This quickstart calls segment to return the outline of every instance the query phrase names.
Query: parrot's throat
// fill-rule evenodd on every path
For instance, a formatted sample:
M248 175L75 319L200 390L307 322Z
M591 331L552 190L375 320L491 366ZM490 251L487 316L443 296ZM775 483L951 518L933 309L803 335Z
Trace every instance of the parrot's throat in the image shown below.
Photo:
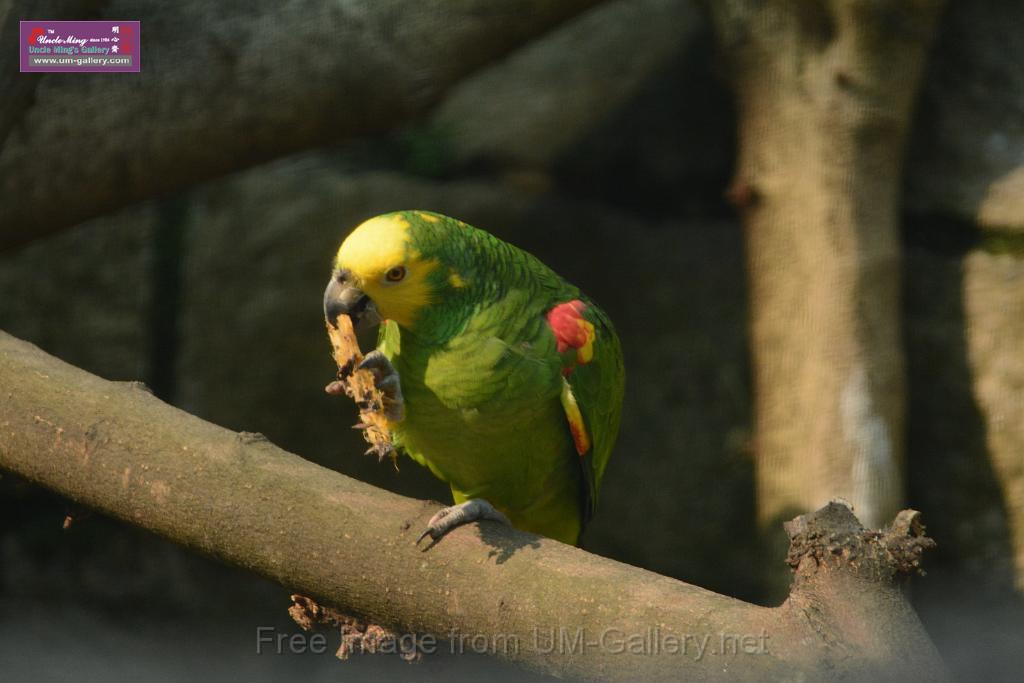
M469 292L444 288L431 304L424 306L417 311L412 324L399 326L404 343L407 339L419 345L430 346L443 345L463 330L475 311L479 310L480 305L468 296Z

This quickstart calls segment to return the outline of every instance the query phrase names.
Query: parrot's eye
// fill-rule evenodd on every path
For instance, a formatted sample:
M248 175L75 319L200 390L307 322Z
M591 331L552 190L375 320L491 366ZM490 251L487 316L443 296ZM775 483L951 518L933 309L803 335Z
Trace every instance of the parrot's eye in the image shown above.
M402 266L395 266L387 271L385 275L385 279L390 282L397 282L403 280L406 275L406 268Z

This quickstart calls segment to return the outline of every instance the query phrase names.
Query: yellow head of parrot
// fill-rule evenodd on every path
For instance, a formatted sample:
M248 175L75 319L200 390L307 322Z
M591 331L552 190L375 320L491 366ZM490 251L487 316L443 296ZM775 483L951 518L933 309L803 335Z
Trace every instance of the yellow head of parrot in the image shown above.
M343 242L336 255L333 272L324 297L325 314L331 322L340 314L352 315L355 323L368 309L380 318L392 320L404 327L413 327L419 310L433 302L433 292L427 277L439 266L436 260L424 258L412 245L410 219L435 220L434 215L423 212L396 212L371 218L358 226Z

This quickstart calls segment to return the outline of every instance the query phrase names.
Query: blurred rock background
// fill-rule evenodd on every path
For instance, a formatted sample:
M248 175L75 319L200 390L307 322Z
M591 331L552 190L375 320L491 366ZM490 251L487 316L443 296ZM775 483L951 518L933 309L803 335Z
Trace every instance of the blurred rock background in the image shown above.
M262 432L282 447L357 478L404 494L446 500L447 490L408 459L395 468L362 455L352 405L323 395L332 371L319 302L333 252L349 229L375 213L417 207L454 215L531 251L603 304L621 332L629 375L622 431L585 549L744 599L759 600L754 500L745 262L741 226L723 199L735 153L732 98L718 76L713 38L706 19L691 0L621 0L602 4L461 81L425 118L396 131L299 154L224 177L166 199L139 204L0 255L0 327L104 378L146 381L157 394L185 410L232 429ZM1009 2L950 3L913 123L905 185L903 327L908 367L907 504L921 510L938 546L912 590L922 618L954 673L1015 681L1024 659L1024 245L1024 5ZM11 477L0 478L0 660L7 671L45 681L77 672L87 679L248 677L254 681L299 674L315 679L347 675L407 679L491 670L488 660L443 657L420 668L370 659L338 665L329 657L256 657L255 627L269 624L291 633L285 590L101 517L86 517L62 532L66 503Z

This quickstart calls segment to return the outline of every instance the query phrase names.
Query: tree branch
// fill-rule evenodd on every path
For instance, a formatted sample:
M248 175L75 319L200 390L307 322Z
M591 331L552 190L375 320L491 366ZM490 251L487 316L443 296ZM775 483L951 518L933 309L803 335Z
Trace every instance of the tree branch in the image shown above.
M210 178L308 148L387 129L425 112L458 79L599 1L511 0L497 4L488 0L419 0L259 3L243 12L196 0L180 3L139 2L126 11L114 4L109 13L143 20L141 74L79 74L40 81L34 105L0 151L0 250L143 199L164 196Z
M902 567L914 566L915 550L892 548L922 538L919 524L898 524L886 535L863 530L847 507L835 504L794 524L798 580L791 599L777 609L755 606L529 534L488 523L458 530L425 551L413 542L437 505L395 495L340 475L278 449L258 435L230 432L162 403L136 383L111 383L56 360L32 345L0 332L0 466L89 506L181 544L266 576L304 595L397 630L457 639L460 634L490 638L498 655L555 675L610 680L714 679L749 680L837 677L940 680L944 675L932 645L892 579ZM579 634L581 651L570 649Z

